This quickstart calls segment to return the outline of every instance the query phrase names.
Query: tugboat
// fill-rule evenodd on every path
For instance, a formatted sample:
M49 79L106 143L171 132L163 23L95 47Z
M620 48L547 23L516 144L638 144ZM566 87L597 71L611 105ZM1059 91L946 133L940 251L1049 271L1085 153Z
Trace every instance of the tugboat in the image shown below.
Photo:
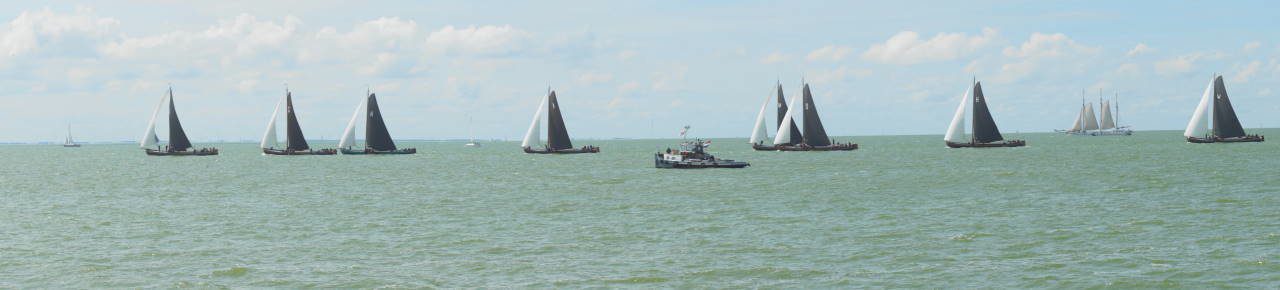
M718 159L712 155L705 152L705 148L711 144L709 140L705 142L699 139L697 139L692 142L686 142L681 144L679 150L673 150L669 148L664 152L654 154L655 168L693 169L708 168L743 168L749 166L749 163L727 159Z

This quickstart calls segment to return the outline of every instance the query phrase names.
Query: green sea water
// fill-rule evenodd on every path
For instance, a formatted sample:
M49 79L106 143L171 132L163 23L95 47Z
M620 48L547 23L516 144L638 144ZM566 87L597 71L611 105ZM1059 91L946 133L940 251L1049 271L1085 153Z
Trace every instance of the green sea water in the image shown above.
M1187 144L1176 131L1140 132L1130 137L1074 137L1051 134L1005 134L1029 140L1028 148L945 149L940 136L842 137L863 145L855 152L753 152L742 139L715 139L712 149L719 157L749 161L753 166L738 170L665 170L653 168L652 154L677 140L577 141L602 147L600 154L554 156L521 154L517 143L485 143L483 148L465 148L459 143L401 143L421 153L409 156L262 156L252 144L218 144L223 155L210 157L148 157L132 145L88 145L82 148L24 145L0 146L0 288L322 287L327 288L507 287L766 288L1164 288L1280 288L1280 141L1250 144ZM1280 130L1260 130L1263 135L1280 136Z

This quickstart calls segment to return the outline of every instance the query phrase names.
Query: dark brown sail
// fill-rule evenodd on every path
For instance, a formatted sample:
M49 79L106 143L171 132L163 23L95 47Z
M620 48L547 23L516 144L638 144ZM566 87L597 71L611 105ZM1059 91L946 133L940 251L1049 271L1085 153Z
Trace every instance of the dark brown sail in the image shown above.
M788 108L780 82L777 86L777 120L775 128L782 128L782 123ZM800 143L803 138L801 131L793 119L790 119L790 142L777 145L792 145Z
M367 107L366 138L366 147L379 151L392 151L396 150L396 146L389 133L385 124L376 99L376 94L371 93L367 98Z
M808 84L804 84L802 92L803 116L804 131L803 136L804 143L810 146L826 146L831 145L829 137L825 131L819 116Z
M169 148L173 151L184 151L193 147L183 129L176 111L172 89L169 89L169 112Z
M310 149L301 129L292 104L291 92L286 95L286 104L287 116L286 125L287 143L286 147L291 150L304 151Z
M557 100L555 91L551 91L549 97L548 106L549 118L548 116L547 148L551 150L561 150L573 148L572 142L570 140Z
M987 105L982 91L980 82L976 82L973 89L974 100L972 130L972 136L975 143L986 143L1004 140L995 123Z
M1246 135L1229 99L1228 95L1225 89L1225 85L1221 76L1217 76L1214 81L1214 98L1213 121L1213 131L1215 136L1223 138L1242 137Z

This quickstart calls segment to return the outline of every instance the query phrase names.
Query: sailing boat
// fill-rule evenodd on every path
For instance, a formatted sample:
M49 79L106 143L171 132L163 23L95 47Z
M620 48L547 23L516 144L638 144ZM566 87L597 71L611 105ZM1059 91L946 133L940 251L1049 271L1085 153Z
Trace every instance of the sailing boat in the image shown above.
M76 143L73 139L71 134L70 125L68 125L67 128L67 134L66 139L63 145L61 146L69 148L74 148L81 147L81 144Z
M557 99L555 91L548 89L548 94L544 97L539 106L521 145L524 153L543 154L565 154L588 153L599 153L599 147L589 145L578 148L574 148L568 135ZM539 139L544 112L546 112L547 134L547 143L542 143ZM539 149L535 149L534 146L543 146Z
M1004 147L1018 147L1027 145L1024 140L1005 140L999 131L991 115L981 88L981 84L975 80L971 87L967 89L963 96L951 123L944 137L947 146L951 148L964 148L968 147L981 148ZM967 109L972 106L973 119L971 125L972 134L964 141L965 130L963 125Z
M352 117L339 142L340 152L346 154L362 155L367 154L416 154L416 148L397 148L388 131L378 105L375 94L368 92L365 99L358 105ZM362 112L361 108L365 108L364 112L366 117L365 132L365 148L361 150L354 150L356 124Z
M779 128L779 132L783 132L784 118L789 127L785 128L786 133L786 140L781 144L790 145L794 145L798 143L791 140L803 140L801 131L793 120L787 118L788 106L784 96L782 85L780 81L775 85L776 97L776 124L772 127ZM765 115L771 97L767 97L762 105L758 115L751 139L749 140L754 150L763 151L776 151L777 147L772 144L765 144L767 137L768 139Z
M334 155L338 151L334 149L318 149L314 150L310 148L303 134L292 104L291 92L286 87L286 93L283 97L276 105L269 122L260 146L264 154L271 155ZM283 149L275 147L278 145L276 130L277 119L280 114L280 108L283 103L286 109L286 143Z
M780 151L849 151L858 149L858 144L852 143L833 143L825 131L816 108L808 83L804 83L802 89L802 105L801 109L803 116L802 122L803 126L798 141L796 135L797 129L794 125L795 103L796 99L792 98L792 102L787 108L786 113L782 116L779 128L773 142L773 149Z
M1246 134L1232 106L1225 88L1222 76L1215 74L1203 94L1200 102L1192 116L1188 125L1184 132L1187 142L1194 143L1262 142L1266 140L1264 136ZM1212 127L1210 132L1209 110L1212 102Z
M170 86L166 95L156 107L140 142L140 147L144 149L147 155L156 156L195 156L218 155L218 148L204 148L194 149L183 128L178 117L174 103L173 91ZM162 106L168 101L169 112L168 117L168 129L169 133L167 145L162 147L159 144L159 139L156 132L156 120L160 113ZM155 145L155 149L151 148Z
M464 146L469 147L481 147L481 144L475 141L474 134L472 127L472 120L473 119L469 118L468 127L469 134L471 137L470 136L470 141L468 143L464 144Z
M1085 103L1083 99L1083 90L1082 92L1082 103L1081 110L1077 115L1072 127L1067 130L1055 130L1055 131L1071 135L1082 136L1125 136L1132 135L1133 131L1126 126L1117 126L1118 108L1117 106L1113 116L1110 100L1103 100L1100 96L1099 101L1101 105L1101 122L1095 116L1092 103Z

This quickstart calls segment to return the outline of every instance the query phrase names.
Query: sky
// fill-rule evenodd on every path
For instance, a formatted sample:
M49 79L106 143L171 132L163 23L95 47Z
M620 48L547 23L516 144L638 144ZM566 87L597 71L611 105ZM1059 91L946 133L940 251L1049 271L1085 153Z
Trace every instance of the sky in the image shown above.
M376 92L392 135L399 139L493 138L521 139L547 87L555 88L572 138L675 138L684 124L698 137L749 137L758 109L780 80L788 96L797 96L803 78L809 82L829 135L943 134L960 97L973 78L981 81L996 121L1005 133L1049 131L1069 127L1079 109L1082 89L1094 103L1100 93L1119 96L1120 122L1140 130L1181 130L1213 73L1221 73L1245 128L1280 127L1280 19L1275 1L434 1L21 1L0 8L0 142L61 141L69 124L80 141L136 141L169 83L185 128L192 140L258 140L287 83L307 137L336 139L367 88Z

